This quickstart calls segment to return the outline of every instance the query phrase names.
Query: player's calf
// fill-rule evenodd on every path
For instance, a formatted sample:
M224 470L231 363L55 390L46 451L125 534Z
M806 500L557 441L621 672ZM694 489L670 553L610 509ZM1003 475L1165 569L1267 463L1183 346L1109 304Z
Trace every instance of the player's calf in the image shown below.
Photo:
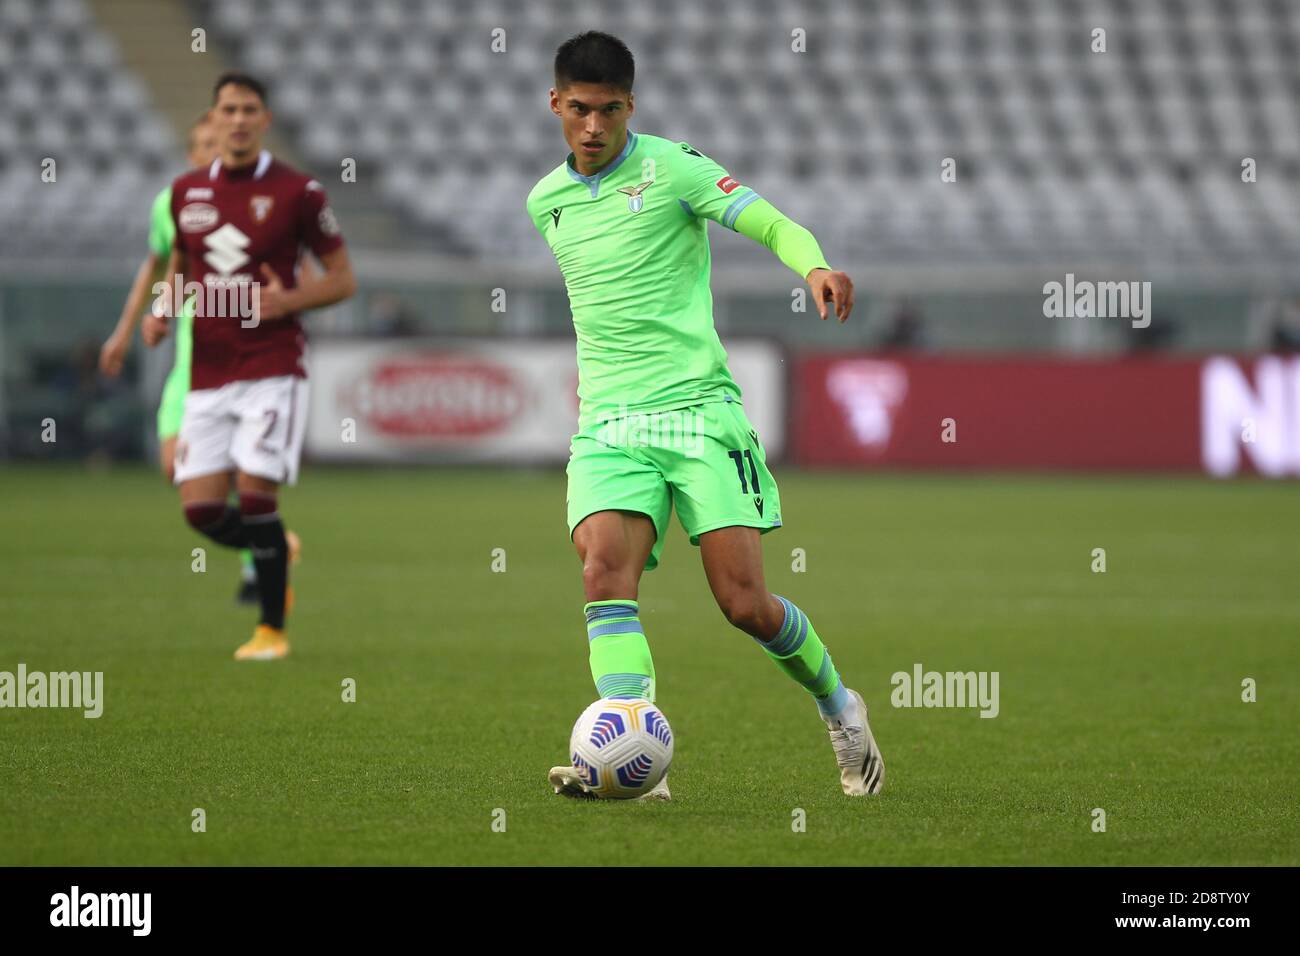
M289 549L285 530L278 513L278 498L271 492L241 490L239 494L239 510L245 541L252 554L257 573L261 611L260 623L280 631L284 628Z
M774 596L782 609L782 622L771 637L756 639L769 657L781 670L814 697L820 716L826 724L841 773L842 790L853 796L879 793L883 786L884 774L883 760L867 720L867 707L859 692L846 688L827 650L804 612L785 597Z

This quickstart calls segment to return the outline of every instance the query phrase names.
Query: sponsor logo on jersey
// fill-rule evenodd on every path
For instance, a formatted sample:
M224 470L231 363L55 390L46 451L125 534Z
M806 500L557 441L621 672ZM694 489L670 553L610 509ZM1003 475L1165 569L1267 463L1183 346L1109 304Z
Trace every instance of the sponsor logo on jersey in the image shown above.
M219 219L219 213L216 207L208 203L198 202L183 206L178 216L178 225L183 232L192 233L202 232L215 226Z
M680 146L682 151L690 155L699 157L702 155L687 143L681 143Z
M191 187L186 190L185 201L196 200L211 200L214 194L212 189L208 187Z
M729 175L725 175L716 184L725 194L729 194L733 191L741 186L740 182Z
M318 180L312 179L305 186L306 191L323 191L323 187Z
M631 213L638 213L643 207L643 198L642 193L653 184L653 180L640 183L640 184L634 187L620 187L617 191L628 195L628 208Z
M318 224L321 231L325 236L333 237L339 235L340 229L331 207L327 205L322 208L318 216Z
M553 220L553 226L557 228L563 210L559 206L550 210L550 214Z
M264 223L268 217L274 204L274 197L265 195L255 195L250 198L250 213L255 223L259 225Z
M250 243L250 238L232 224L228 223L204 238L203 242L208 249L203 258L212 269L224 276L229 276L250 261L250 256L244 251Z

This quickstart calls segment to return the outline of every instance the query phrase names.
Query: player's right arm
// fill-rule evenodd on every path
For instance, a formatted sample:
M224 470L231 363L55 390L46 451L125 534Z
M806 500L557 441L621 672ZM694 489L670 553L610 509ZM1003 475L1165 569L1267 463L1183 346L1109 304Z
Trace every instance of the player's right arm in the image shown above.
M119 375L130 347L135 328L144 310L154 284L160 280L163 274L164 259L151 250L145 257L138 268L121 313L113 332L102 346L99 358L99 367L104 374L113 377Z
M172 308L175 297L173 291L173 283L178 284L183 292L186 263L186 256L178 246L173 246L166 270L161 280L161 291L154 301L154 305L145 316L142 328L142 338L147 346L154 347L169 333Z

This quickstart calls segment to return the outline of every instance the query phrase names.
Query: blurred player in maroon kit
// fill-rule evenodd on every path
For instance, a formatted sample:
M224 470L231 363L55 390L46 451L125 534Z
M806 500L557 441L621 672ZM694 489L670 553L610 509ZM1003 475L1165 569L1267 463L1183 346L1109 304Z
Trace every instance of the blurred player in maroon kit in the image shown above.
M304 334L298 313L338 302L355 293L355 279L335 218L320 183L274 159L261 145L271 117L263 84L248 75L230 73L217 79L211 116L218 132L220 155L209 167L181 175L171 187L176 238L167 274L168 281L202 284L194 322L191 389L186 398L175 459L175 474L187 522L220 545L252 549L259 582L261 618L252 638L235 652L236 660L271 660L289 654L283 619L293 598L288 585L288 548L277 502L279 484L295 483L306 421L307 386L303 361ZM155 345L169 332L170 312L160 306L175 299L169 288L144 322L145 344ZM305 247L318 258L324 273L300 284L297 269L300 249ZM232 481L238 494L239 508L226 504Z

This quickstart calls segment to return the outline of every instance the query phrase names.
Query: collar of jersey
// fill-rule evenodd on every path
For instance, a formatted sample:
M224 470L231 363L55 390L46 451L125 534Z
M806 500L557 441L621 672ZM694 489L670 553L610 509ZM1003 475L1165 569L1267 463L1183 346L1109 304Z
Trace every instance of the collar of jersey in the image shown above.
M597 195L601 179L616 170L634 150L636 146L637 137L634 132L629 131L626 143L619 156L598 172L590 176L586 176L577 172L570 160L574 159L572 152L566 162L566 167L572 178L589 186L593 199Z
M258 160L253 175L253 179L261 179L272 161L272 155L269 150L263 149L259 154ZM223 167L219 156L213 160L209 170L209 176L210 180L216 180Z

